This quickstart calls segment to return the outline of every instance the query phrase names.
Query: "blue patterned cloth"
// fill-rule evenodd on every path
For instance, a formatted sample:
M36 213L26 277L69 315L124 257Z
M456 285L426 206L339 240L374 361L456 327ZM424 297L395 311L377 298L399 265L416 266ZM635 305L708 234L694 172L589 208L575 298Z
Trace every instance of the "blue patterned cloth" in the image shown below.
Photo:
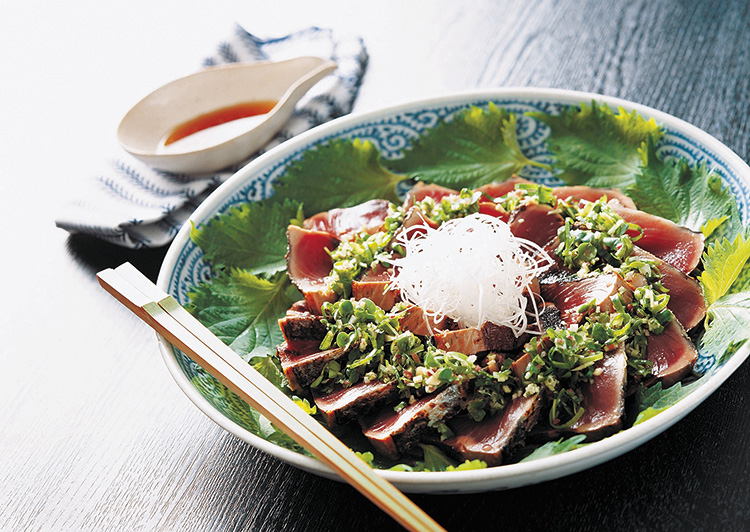
M332 119L350 113L362 81L368 58L362 39L355 37L339 37L330 30L312 27L278 38L260 39L237 26L229 39L219 45L216 53L204 60L203 66L237 62L252 62L262 60L279 61L301 56L314 56L332 59L338 63L338 69L314 86L297 105L292 117L278 135L247 161L218 173L196 177L155 170L124 152L107 161L80 198L66 206L55 222L57 226L71 233L84 233L129 248L158 247L168 244L201 201L220 184L251 159L299 133Z

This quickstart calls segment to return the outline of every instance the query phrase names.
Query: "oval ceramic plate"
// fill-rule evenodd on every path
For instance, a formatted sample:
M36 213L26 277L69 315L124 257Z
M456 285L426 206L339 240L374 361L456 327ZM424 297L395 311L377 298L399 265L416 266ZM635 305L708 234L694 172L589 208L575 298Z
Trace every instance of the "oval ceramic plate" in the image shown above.
M736 196L741 216L746 223L750 206L750 168L732 151L710 135L674 117L642 105L589 93L541 89L505 89L492 91L465 93L407 104L361 115L341 118L296 137L260 157L238 172L204 201L190 219L196 227L243 202L264 199L272 194L272 181L284 173L288 165L313 146L337 138L369 140L377 146L385 159L394 158L416 137L442 119L470 106L485 106L491 102L517 114L519 144L529 157L543 159L549 155L544 144L549 129L522 113L534 110L556 115L565 107L595 100L616 109L620 107L656 121L666 131L656 150L662 156L686 157L690 162L702 162L719 172ZM451 472L413 472L379 471L403 491L439 493L483 491L521 486L561 477L596 465L627 452L665 430L690 412L723 383L747 357L750 350L745 345L721 366L713 358L701 355L695 370L704 375L699 386L677 403L649 420L595 443L564 453L533 461L475 470ZM254 446L284 461L316 474L335 479L333 472L314 459L276 445L254 434L269 428L248 415L247 405L221 388L190 359L160 338L160 345L165 362L179 386L202 411L223 428ZM189 238L190 224L186 224L171 245L159 275L158 285L184 305L188 302L187 292L194 286L210 278L210 267L202 260L202 253ZM521 176L546 184L559 184L551 175L526 167Z

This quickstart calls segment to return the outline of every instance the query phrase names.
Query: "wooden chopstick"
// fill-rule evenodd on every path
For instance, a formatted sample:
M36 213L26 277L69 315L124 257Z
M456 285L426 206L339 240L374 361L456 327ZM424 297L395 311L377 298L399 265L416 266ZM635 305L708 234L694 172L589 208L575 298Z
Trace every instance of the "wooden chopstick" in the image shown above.
M442 527L389 482L378 475L350 449L273 385L189 313L171 296L163 292L128 262L116 268L97 273L100 284L112 295L176 347L188 355L219 381L264 415L277 427L286 433L408 530L415 531L445 531Z

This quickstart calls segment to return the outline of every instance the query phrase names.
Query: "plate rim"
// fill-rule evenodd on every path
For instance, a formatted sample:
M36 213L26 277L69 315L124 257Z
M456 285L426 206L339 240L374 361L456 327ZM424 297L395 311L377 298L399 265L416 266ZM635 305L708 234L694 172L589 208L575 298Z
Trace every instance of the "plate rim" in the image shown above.
M460 91L402 103L365 112L353 113L333 120L298 135L261 155L237 171L202 202L179 231L169 247L159 271L157 285L168 293L169 275L177 264L181 250L188 241L191 223L214 215L220 203L251 175L313 140L327 137L337 130L383 116L391 116L425 108L461 103L469 105L468 100L493 100L515 97L573 105L594 101L606 104L612 108L623 108L687 134L726 161L750 189L750 167L730 148L707 132L675 116L648 106L620 98L595 93L554 88L509 87L505 88ZM711 374L699 388L666 410L640 424L578 449L536 460L475 470L446 472L410 472L375 470L403 491L415 493L469 493L514 488L560 478L596 466L626 453L657 436L682 419L719 388L750 355L750 346L746 344L725 363ZM170 374L180 388L196 407L223 429L273 457L308 472L331 479L342 481L332 470L314 458L276 445L252 433L234 422L216 409L190 382L179 366L170 346L164 337L157 335L160 352Z

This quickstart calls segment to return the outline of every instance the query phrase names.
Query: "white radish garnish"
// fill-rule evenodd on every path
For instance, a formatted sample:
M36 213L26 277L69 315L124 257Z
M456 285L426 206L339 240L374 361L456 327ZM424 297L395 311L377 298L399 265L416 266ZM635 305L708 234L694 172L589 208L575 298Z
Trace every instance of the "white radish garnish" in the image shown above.
M394 261L395 273L390 284L400 290L402 299L419 307L438 320L446 316L456 320L461 327L478 327L488 321L510 328L517 337L526 332L539 332L539 306L530 289L534 279L553 262L544 250L531 241L514 237L506 223L497 218L481 214L472 215L448 221L434 229L422 226L410 235L406 230L399 242L405 248L405 257Z

